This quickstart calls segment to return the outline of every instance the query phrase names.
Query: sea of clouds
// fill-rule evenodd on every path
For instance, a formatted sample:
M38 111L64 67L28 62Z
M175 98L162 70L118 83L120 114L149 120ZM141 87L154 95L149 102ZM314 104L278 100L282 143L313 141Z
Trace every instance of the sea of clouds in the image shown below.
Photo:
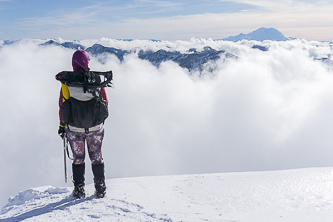
M141 60L135 54L126 56L121 63L115 56L109 55L103 64L93 56L90 65L90 69L102 71L112 70L114 74L114 88L107 88L109 103L110 115L105 124L105 137L102 150L106 167L106 178L179 174L215 173L239 171L271 170L310 167L333 166L333 80L332 61L329 55L333 54L332 44L299 40L283 42L232 42L195 39L188 41L153 41L145 40L123 41L103 38L99 40L83 40L78 43L88 47L95 43L122 49L137 49L152 50L165 49L185 52L192 48L202 49L207 46L233 54L235 58L223 59L207 64L207 69L200 73L192 73L169 61L155 67L149 61ZM71 58L74 51L57 46L39 46L44 40L24 40L8 45L0 41L0 93L2 100L0 118L1 122L0 145L0 205L5 204L9 196L27 188L44 185L61 186L72 186L64 183L63 150L62 141L57 133L59 124L58 115L58 103L60 84L54 77L58 72L71 69ZM87 183L92 183L90 161L87 156ZM266 52L251 48L255 43L270 48ZM68 174L71 175L70 161L67 161ZM317 58L328 58L324 62ZM214 72L209 71L211 67L215 68Z

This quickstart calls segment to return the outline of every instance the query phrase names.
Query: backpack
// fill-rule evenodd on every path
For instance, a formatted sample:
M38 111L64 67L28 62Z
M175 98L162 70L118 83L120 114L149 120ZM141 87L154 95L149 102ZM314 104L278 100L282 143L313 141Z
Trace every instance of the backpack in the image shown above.
M78 72L65 71L61 72L56 75L56 79L69 87L76 87L83 88L83 93L90 93L91 99L87 100L80 100L71 96L71 97L64 101L60 107L63 118L64 123L72 126L80 128L84 128L86 132L89 132L89 128L93 127L102 123L103 123L108 116L108 107L106 103L102 98L100 91L100 87L112 87L112 82L113 76L112 71L104 72L99 72L87 70L88 71L83 70Z

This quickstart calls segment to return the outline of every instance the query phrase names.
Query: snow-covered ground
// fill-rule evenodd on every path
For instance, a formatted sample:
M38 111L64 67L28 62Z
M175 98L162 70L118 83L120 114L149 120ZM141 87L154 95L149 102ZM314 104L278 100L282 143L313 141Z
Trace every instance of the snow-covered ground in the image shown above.
M85 199L77 200L71 196L72 187L41 187L25 190L10 198L2 210L0 216L0 221L127 221L191 221L262 222L288 221L297 222L309 221L320 222L331 222L333 218L333 168L308 168L291 170L237 173L207 174L172 176L146 177L115 179L107 179L107 196L103 199L94 198L92 184L86 186L87 195Z

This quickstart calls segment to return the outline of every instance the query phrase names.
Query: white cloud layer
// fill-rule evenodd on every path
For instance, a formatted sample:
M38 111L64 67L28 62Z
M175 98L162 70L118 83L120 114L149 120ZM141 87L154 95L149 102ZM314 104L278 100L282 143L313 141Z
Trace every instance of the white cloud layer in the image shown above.
M104 71L112 69L115 76L115 89L107 88L110 105L110 116L105 125L106 132L103 147L107 178L152 175L264 170L322 166L332 166L333 128L333 77L332 69L325 62L313 60L314 56L320 58L333 53L332 46L324 43L302 41L298 40L286 42L263 42L271 49L267 52L249 48L250 42L235 43L193 39L189 41L159 42L139 41L127 42L107 39L82 41L82 45L97 42L110 46L126 49L137 47L155 49L163 48L176 49L182 51L194 47L200 49L208 45L215 49L223 49L239 57L225 62L221 60L215 63L217 70L202 77L193 76L173 62L165 62L158 68L145 61L139 59L134 55L127 56L122 63L111 55L104 65L93 59L90 65L91 69ZM0 91L3 101L0 117L1 122L0 171L3 181L0 185L0 203L4 203L9 195L30 187L45 185L64 186L62 141L57 134L58 124L58 100L60 85L54 77L58 72L71 69L71 57L74 51L53 46L40 47L32 41L23 41L17 44L2 46L0 50ZM92 182L90 168L86 170L88 184ZM88 167L91 162L87 159Z

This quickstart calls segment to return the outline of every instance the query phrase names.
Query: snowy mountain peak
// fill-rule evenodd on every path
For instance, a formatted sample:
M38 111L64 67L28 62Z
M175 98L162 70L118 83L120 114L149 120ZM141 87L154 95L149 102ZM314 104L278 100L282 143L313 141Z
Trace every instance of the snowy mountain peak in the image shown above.
M87 198L78 200L71 196L71 188L58 188L49 186L30 189L18 193L15 197L11 197L0 213L0 221L50 221L51 217L53 221L120 221L133 222L142 221L161 222L184 221L245 221L249 222L286 221L310 221L331 222L333 217L333 193L332 186L333 168L314 168L308 169L262 172L187 175L113 179L107 180L107 197L100 199L93 196L94 188L92 184L86 186Z
M234 41L234 42L242 40L251 40L262 41L266 40L279 41L284 41L289 40L292 38L285 37L281 32L276 29L272 28L266 28L262 27L250 33L246 34L242 34L242 33L236 36L231 36L227 38L226 38L222 40L230 41Z

